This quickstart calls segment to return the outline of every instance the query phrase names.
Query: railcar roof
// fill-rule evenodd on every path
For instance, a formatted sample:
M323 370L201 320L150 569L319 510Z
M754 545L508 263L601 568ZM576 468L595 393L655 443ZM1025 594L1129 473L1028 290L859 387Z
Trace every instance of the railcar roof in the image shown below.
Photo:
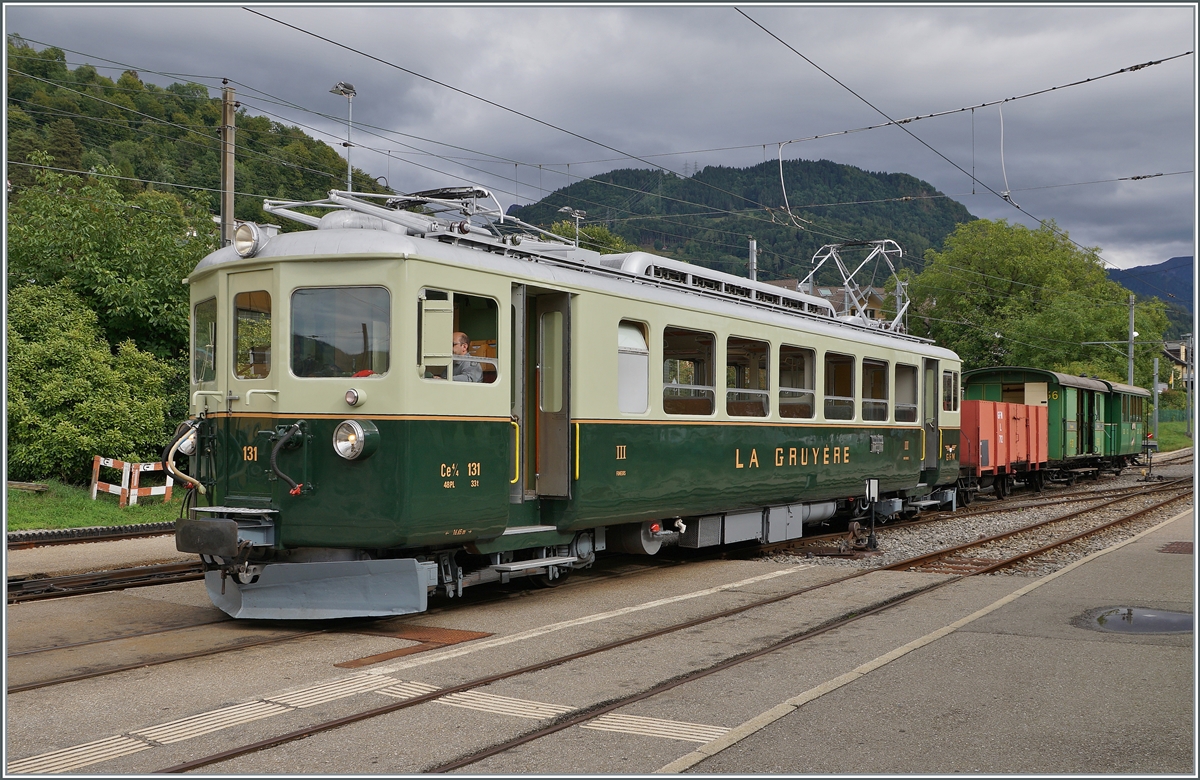
M1119 383L1112 382L1105 380L1105 383L1111 387L1111 391L1144 397L1151 397L1150 391L1140 387Z
M856 340L881 346L913 350L934 357L958 359L952 351L933 345L929 340L853 323L835 317L753 305L724 296L698 298L693 291L679 289L644 274L643 265L657 262L666 267L683 267L708 277L758 286L749 280L639 252L622 255L604 255L564 244L560 248L572 255L571 261L539 252L539 262L531 262L517 251L485 251L434 239L405 234L399 226L384 226L374 219L336 220L338 211L324 216L322 228L271 235L252 257L242 258L231 245L218 250L203 258L186 280L190 283L224 265L312 259L342 256L349 258L421 258L510 274L517 278L544 278L553 282L609 291L625 296L675 305L694 306L698 304L717 315L745 317L831 336L852 334ZM771 294L779 293L805 299L812 297L769 288ZM812 298L823 307L830 306L824 300ZM630 287L631 279L642 283Z
M973 369L963 373L964 383L972 379L985 377L990 374L1011 371L1018 371L1042 375L1065 387L1074 387L1089 390L1104 392L1110 392L1110 383L1102 380L1079 376L1075 376L1033 367L1006 366Z

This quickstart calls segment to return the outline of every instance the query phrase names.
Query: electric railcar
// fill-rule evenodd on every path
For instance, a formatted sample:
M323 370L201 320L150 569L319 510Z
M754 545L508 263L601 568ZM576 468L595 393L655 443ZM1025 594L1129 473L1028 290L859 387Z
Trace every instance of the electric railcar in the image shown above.
M176 526L177 548L201 555L213 603L237 618L322 618L421 612L431 592L454 598L468 585L531 576L549 585L606 549L652 555L665 543L695 548L754 540L772 542L795 538L841 509L865 511L864 479L879 479L879 510L886 515L953 500L958 470L960 360L953 352L866 320L838 315L824 299L644 253L599 255L480 207L488 192L467 188L426 192L379 202L336 190L316 204L266 202L267 210L314 228L281 234L269 226L241 225L234 243L205 257L189 276L192 315L191 418L180 426L163 459L189 455L179 478L192 484L194 504Z

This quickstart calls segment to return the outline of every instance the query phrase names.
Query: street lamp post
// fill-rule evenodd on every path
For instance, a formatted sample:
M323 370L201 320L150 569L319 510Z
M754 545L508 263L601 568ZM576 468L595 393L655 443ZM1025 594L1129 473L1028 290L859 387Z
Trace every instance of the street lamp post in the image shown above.
M580 224L580 220L586 217L586 212L582 210L575 210L568 206L564 206L559 209L559 213L565 213L574 218L575 224L575 246L579 247Z
M352 101L356 93L353 85L345 82L339 82L329 91L333 94L346 96L348 101L347 141L343 144L346 149L347 169L347 192L352 191L352 170L350 160L351 136L352 124Z

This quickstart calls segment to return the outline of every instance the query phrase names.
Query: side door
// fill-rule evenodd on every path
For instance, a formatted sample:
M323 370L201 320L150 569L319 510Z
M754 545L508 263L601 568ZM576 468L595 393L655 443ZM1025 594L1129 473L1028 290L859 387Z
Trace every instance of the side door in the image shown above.
M939 456L939 433L938 424L941 399L939 376L939 361L925 358L923 370L922 412L924 443L922 449L923 454L922 470L937 469Z
M571 360L570 295L566 293L548 293L536 295L536 357L536 491L539 496L554 498L569 498L571 494L572 468L572 441L570 419L570 364Z
M227 278L228 328L229 337L225 341L229 357L225 374L229 414L225 419L224 453L229 481L227 492L231 499L243 497L256 501L270 498L273 489L269 477L270 439L258 433L271 430L278 399L278 376L287 368L277 357L274 349L276 324L272 315L275 302L274 278L271 270L230 273Z

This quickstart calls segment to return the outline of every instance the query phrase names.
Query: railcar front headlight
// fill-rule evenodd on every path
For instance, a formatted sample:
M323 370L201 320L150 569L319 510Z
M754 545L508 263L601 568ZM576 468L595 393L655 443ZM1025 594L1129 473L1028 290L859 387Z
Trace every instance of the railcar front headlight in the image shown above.
M379 434L375 425L368 420L346 420L339 424L335 430L333 437L333 446L336 453L347 460L362 460L370 456L378 448Z
M239 225L235 232L233 243L236 252L243 258L250 257L256 254L265 242L265 236L256 224L248 222Z

